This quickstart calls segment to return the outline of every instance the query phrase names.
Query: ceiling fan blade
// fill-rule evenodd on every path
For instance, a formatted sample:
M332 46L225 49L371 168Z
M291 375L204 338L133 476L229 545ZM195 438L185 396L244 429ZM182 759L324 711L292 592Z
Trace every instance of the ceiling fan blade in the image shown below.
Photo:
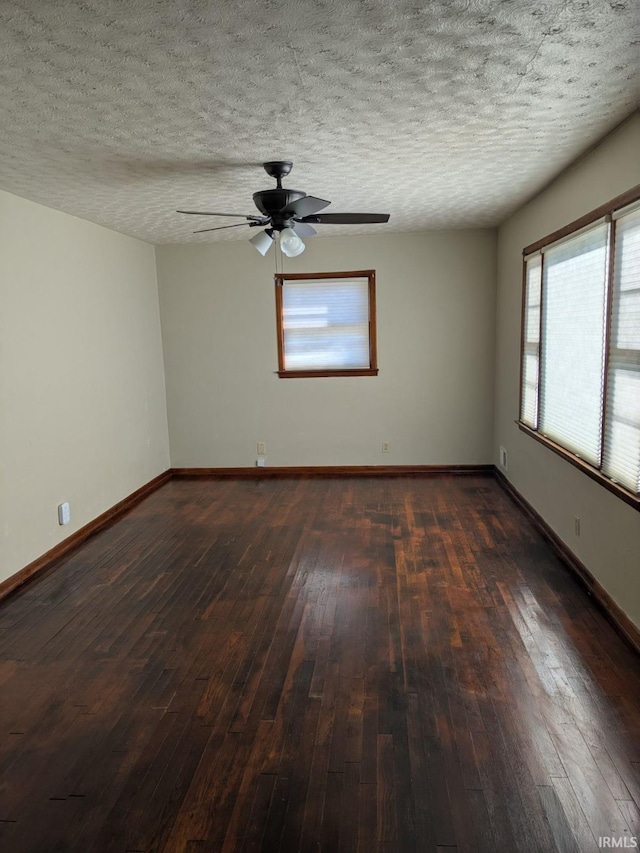
M215 212L196 211L184 210L177 210L178 213L193 215L208 215L241 218L249 220L260 221L267 218L261 216L253 215L235 214Z
M356 224L379 223L387 223L390 217L390 214L364 213L326 213L305 216L301 221L304 223L325 224Z
M250 226L254 223L242 222L244 223L237 223L232 225L224 226L220 226L212 228L202 229L192 232L195 233L202 233L212 231L238 227L245 226Z
M295 201L288 205L280 211L280 215L287 216L287 215L294 216L299 219L308 215L314 214L330 205L331 202L315 197L307 195Z
M310 225L304 222L295 221L293 224L293 229L296 234L300 237L310 237L316 235L317 231Z

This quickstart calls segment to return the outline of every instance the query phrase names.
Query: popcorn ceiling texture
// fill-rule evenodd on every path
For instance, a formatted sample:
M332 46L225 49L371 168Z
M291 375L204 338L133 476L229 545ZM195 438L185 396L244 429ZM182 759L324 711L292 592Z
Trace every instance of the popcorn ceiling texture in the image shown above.
M332 200L330 211L391 212L388 226L318 226L327 235L495 225L638 106L638 6L633 0L542 2L538 0L203 0L54 0L1 0L0 17L0 188L154 243L247 239L256 232L246 227L193 236L192 229L231 222L179 215L176 207L255 213L251 193L274 185L259 165L266 159L293 159L295 168L284 184Z

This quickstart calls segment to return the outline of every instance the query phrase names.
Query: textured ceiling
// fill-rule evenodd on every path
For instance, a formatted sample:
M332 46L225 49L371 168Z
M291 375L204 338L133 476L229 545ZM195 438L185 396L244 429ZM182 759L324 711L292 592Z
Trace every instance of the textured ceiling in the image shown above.
M193 236L192 229L231 222L177 215L176 207L255 213L251 193L274 185L258 164L267 159L293 159L295 168L284 184L333 201L328 211L391 212L388 226L318 226L325 235L495 225L568 163L638 107L639 6L635 0L477 0L84 0L0 0L0 188L154 243L244 239L255 232L240 228Z

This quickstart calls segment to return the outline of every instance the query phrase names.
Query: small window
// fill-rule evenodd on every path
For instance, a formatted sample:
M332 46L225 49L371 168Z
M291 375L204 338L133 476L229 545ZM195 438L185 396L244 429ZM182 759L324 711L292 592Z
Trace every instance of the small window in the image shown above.
M640 208L635 190L601 209L525 250L520 426L639 508L640 484Z
M360 271L300 274L279 274L275 275L278 342L278 372L280 377L377 376L375 297L375 270Z

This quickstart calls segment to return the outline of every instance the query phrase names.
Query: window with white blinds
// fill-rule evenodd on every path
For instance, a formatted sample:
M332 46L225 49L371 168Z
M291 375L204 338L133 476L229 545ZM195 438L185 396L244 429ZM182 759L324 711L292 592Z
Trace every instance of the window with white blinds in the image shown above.
M614 219L615 245L610 342L608 362L603 459L603 472L635 493L640 493L640 208Z
M297 274L276 276L276 299L279 347L279 375L284 376L372 375L378 372L375 362L375 275L372 270L351 273Z
M538 394L540 350L540 319L541 275L542 267L540 254L529 260L527 264L526 273L523 337L521 420L534 429L538 426Z
M640 207L636 202L602 218L525 256L520 422L558 449L564 449L595 473L636 496L640 495Z
M604 223L543 253L543 283L544 303L542 309L539 423L540 432L591 463L599 465L604 375L604 345L605 331L608 225Z

